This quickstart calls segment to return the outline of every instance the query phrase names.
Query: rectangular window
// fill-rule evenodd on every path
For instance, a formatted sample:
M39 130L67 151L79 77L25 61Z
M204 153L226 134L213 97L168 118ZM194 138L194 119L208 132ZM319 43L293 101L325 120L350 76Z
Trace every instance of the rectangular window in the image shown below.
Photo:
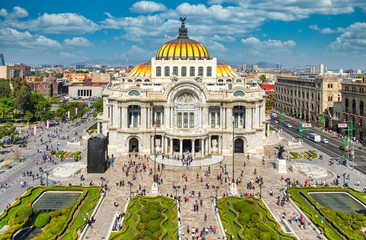
M156 67L156 76L161 76L161 67Z
M188 128L188 113L184 113L184 123L183 121L184 126L182 127L187 128Z
M238 128L238 113L234 113L234 128Z
M203 76L203 67L199 67L198 70L198 76Z
M161 127L161 113L159 112L156 113L156 119L157 117L156 123L158 128Z
M210 77L212 76L212 67L207 67L207 76Z
M137 127L138 125L138 114L139 113L135 112L133 114L133 127Z
M182 128L182 113L178 113L177 126L178 128Z
M194 113L190 113L190 128L194 128Z
M211 128L215 128L215 114L213 111L211 114Z
M165 71L164 77L165 76L170 76L170 68L169 67L165 67L164 71Z
M190 67L190 75L191 77L195 76L195 67Z
M178 67L173 67L173 75L178 75Z
M181 76L187 76L187 68L186 67L182 67L181 72Z
M220 114L218 111L217 116L217 126L221 127L220 126Z

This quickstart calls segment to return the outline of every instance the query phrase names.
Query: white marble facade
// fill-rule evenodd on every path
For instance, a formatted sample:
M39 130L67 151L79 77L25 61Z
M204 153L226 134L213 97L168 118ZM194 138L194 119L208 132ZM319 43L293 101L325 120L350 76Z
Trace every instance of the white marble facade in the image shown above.
M151 62L138 65L128 76L110 86L103 92L104 112L98 119L98 129L105 133L109 132L109 152L124 155L134 152L141 154L154 154L154 136L156 136L156 151L171 156L188 151L195 155L204 157L212 154L231 155L233 151L233 130L234 132L234 150L238 153L262 151L266 136L268 132L268 121L265 115L265 93L259 86L252 86L248 85L245 78L241 77L230 67L221 63L219 67L216 58L209 58L201 59L197 53L195 59L162 59L161 50L159 50L157 56L152 58ZM185 40L184 44L191 44L188 38L183 36ZM181 74L188 69L191 74ZM180 30L185 28L183 23ZM176 41L180 39L181 32ZM162 70L160 74L155 73Z

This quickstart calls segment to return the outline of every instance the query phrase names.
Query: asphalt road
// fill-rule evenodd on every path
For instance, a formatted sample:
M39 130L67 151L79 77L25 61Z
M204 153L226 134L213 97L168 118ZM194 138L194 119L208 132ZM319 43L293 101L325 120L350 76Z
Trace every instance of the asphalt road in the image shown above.
M322 130L321 128L313 126L310 130L303 130L303 141L314 148L314 149L318 149L332 157L338 159L344 159L344 151L339 148L339 147L344 145L344 140L341 138L331 133ZM282 125L283 131L295 138L298 139L300 138L299 129L300 124L299 120L284 114L283 117L284 120ZM355 157L354 159L355 169L365 174L366 174L366 148L359 144L355 144L354 147ZM306 136L310 133L315 133L321 135L322 138L328 139L329 143L321 143L323 142L316 143L307 139ZM273 117L271 120L272 125L274 125L278 128L280 128L280 123L275 123ZM351 155L349 159L350 166L352 166L353 159ZM277 115L277 119L279 120L280 116L279 112L274 111ZM292 125L290 128L285 125L288 123ZM354 145L350 144L351 150Z
M62 136L67 136L71 139L75 136L75 132L78 132L78 137L86 129L90 128L96 122L91 116L89 122L88 119L80 119L54 126L48 130L44 128L42 133L38 130L37 136L30 135L30 136L27 140L30 149L19 148L22 152L21 158L23 158L23 162L17 163L12 163L12 168L6 170L0 169L0 184L5 182L8 184L8 188L0 188L0 212L5 209L6 205L11 204L20 196L26 192L27 187L21 187L21 182L26 181L29 188L40 185L40 178L33 179L32 177L28 176L24 177L22 172L32 171L36 176L37 172L40 176L39 168L40 166L47 171L54 167L54 163L48 161L40 165L36 165L36 161L39 161L42 157L43 152L46 151L46 144L51 145L56 149L57 142L59 145L59 149L62 150L67 144L67 140L60 140L59 138L47 137L48 133L53 133L56 128L61 129L58 134ZM4 152L8 150L17 148L19 146L13 145L4 149L0 149ZM52 160L56 160L58 165L59 161L55 156L52 156ZM57 183L49 180L49 186ZM43 144L40 141L40 135L42 135ZM37 149L41 150L41 153L37 153ZM42 181L46 184L46 178ZM72 159L65 161L74 161Z

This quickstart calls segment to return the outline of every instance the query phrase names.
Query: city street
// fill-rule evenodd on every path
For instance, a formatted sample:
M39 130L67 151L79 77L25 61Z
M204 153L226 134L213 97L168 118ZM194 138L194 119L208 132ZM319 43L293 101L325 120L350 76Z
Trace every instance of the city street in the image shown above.
M303 131L303 142L329 155L330 157L340 159L344 159L344 151L339 148L339 147L344 145L344 140L341 138L331 133L324 131L323 132L321 128L315 127L313 123L313 127L309 130L307 129ZM365 174L366 174L366 149L360 144L355 144L354 147L355 154L355 158L350 157L350 166L353 166L353 160L355 165L355 169ZM298 119L283 114L283 131L287 133L292 137L296 139L300 138L299 129L300 123ZM314 133L318 134L323 138L328 139L329 143L321 143L323 142L316 143L306 138L309 133ZM279 128L281 122L275 123L273 117L270 124L275 125ZM280 114L278 111L275 111L277 114L277 119L279 122ZM289 123L293 126L289 128L285 125ZM353 144L349 144L352 151Z
M33 136L33 127L29 132L29 137L27 140L28 144L26 145L31 149L21 148L22 152L21 157L24 161L11 164L12 168L5 170L1 168L0 175L0 183L7 183L7 188L0 188L0 205L1 213L5 208L5 206L13 203L16 199L26 192L27 188L40 185L41 175L38 167L42 167L46 172L56 166L53 162L54 159L57 165L61 161L53 155L51 162L47 161L39 165L35 164L42 159L42 155L46 150L46 144L50 147L52 146L56 151L56 146L58 143L58 148L61 150L67 147L67 139L60 140L58 137L47 137L48 134L53 134L55 129L59 129L58 135L63 136L67 136L71 139L75 136L75 132L78 132L77 138L87 129L96 123L93 118L85 119L79 119L51 127L47 130L44 126L42 130L38 130L37 136ZM23 177L23 173L31 171L35 174L35 178L28 176ZM2 151L18 148L15 144L6 148L3 148ZM47 186L47 178L46 174L42 174L43 182ZM48 179L48 184L51 185L58 183ZM23 187L21 183L25 181L27 183L27 187ZM67 159L63 162L72 161L74 159ZM43 143L40 142L40 136L42 136ZM12 158L14 158L12 153L9 153ZM36 151L38 150L42 151L39 153ZM37 172L39 177L36 177Z

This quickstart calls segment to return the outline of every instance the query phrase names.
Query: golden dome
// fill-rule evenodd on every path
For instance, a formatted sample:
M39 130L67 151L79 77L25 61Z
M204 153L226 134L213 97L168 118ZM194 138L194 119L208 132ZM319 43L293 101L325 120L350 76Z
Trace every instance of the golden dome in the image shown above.
M149 61L150 62L145 62L138 65L134 67L132 71L128 74L128 77L133 77L150 78L151 76L151 62Z
M217 77L240 77L240 76L233 68L228 65L221 62L217 62L217 70L216 68L217 73Z
M134 67L132 71L128 74L128 77L143 78L150 78L151 76L151 61L147 62L145 62L138 65ZM217 67L216 69L217 77L240 77L240 76L233 68L226 64L221 62L217 62Z
M183 23L179 29L179 34L177 38L166 43L158 50L156 57L157 60L165 59L166 60L171 59L176 60L180 59L185 60L189 59L192 60L198 59L201 60L206 59L210 59L209 54L205 46L198 42L194 40L188 38L187 33L187 29L184 24L185 19L181 19Z

